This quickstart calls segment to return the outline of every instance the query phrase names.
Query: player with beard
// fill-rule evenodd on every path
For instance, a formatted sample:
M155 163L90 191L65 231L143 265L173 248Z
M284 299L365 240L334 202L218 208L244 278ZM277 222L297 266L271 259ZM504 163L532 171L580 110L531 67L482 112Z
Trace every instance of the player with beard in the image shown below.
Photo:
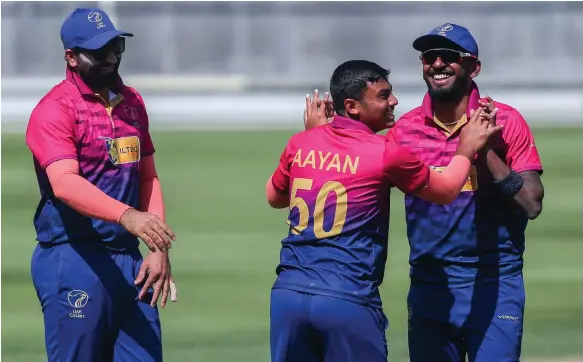
M411 285L408 297L409 323L409 353L412 362L431 361L464 361L468 357L469 361L490 362L507 362L520 360L525 297L522 269L526 227L529 219L536 219L542 210L543 188L541 180L542 166L529 126L517 110L506 104L481 99L477 85L473 80L480 73L481 65L477 43L469 31L462 26L448 23L439 26L414 41L413 47L422 53L423 77L429 89L421 106L402 116L388 135L389 140L403 146L435 170L443 170L455 153L461 131L467 123L471 111L480 108L497 115L490 120L504 127L503 131L492 138L474 161L466 186L452 204L444 206L425 201L413 195L405 195L406 222L410 247Z
M475 111L461 134L457 154L442 173L431 171L428 166L394 143L388 143L386 137L376 134L393 121L393 112L397 102L388 79L389 71L372 62L361 60L350 60L337 67L330 80L330 88L336 103L337 114L330 124L293 135L280 157L280 163L266 185L266 198L273 208L289 208L288 233L283 240L276 280L273 285L271 297L271 345L272 361L364 361L371 362L388 360L385 333L388 323L383 311L379 288L383 281L388 242L390 209L389 204L390 187L394 186L405 193L440 204L446 204L455 199L464 185L475 154L486 142L488 136L500 130L482 118L482 110Z
M34 218L37 243L31 262L32 278L44 315L46 349L49 361L162 361L161 328L157 304L165 306L169 294L174 302L176 289L172 279L168 252L175 235L166 223L163 196L154 161L154 146L148 130L148 117L143 100L136 90L124 84L118 72L126 37L134 35L116 29L106 13L99 9L80 8L72 12L62 24L61 37L65 50L66 78L43 97L31 114L26 133L26 142L32 153L40 192L40 200ZM139 236L151 251L144 259L139 252Z
M465 187L450 205L439 205L410 194L405 195L407 231L410 247L410 273L411 283L408 299L410 361L415 362L465 361L467 355L469 361L490 362L518 361L521 353L525 296L522 270L527 221L537 218L542 210L543 186L540 178L542 167L532 134L525 120L517 110L506 104L481 99L477 85L473 80L482 70L477 43L469 31L461 26L449 23L439 26L414 41L413 47L422 53L423 77L429 89L421 106L403 115L387 134L388 141L402 146L437 171L441 171L451 161L459 142L459 136L473 110L480 108L490 114L489 120L503 126L503 131L491 138L475 159ZM312 128L327 122L324 106L320 111L305 115L306 128ZM326 96L323 104L330 105Z

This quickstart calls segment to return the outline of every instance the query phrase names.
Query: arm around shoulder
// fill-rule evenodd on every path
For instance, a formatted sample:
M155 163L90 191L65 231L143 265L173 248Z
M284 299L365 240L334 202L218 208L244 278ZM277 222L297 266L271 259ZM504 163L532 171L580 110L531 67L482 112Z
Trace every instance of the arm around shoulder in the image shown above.
M456 155L442 173L432 170L419 159L402 147L388 144L385 153L385 172L390 181L403 192L407 194L412 194L424 200L438 204L449 204L458 196L467 179L471 165L469 159L460 155Z

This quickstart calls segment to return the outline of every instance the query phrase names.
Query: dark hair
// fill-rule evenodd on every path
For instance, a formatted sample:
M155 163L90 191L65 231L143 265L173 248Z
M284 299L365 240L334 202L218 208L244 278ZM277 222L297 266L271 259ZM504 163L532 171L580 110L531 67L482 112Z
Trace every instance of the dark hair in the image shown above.
M335 111L344 111L344 101L347 99L361 100L362 94L368 87L368 83L375 83L382 80L387 81L390 71L381 67L376 63L364 60L351 60L342 64L336 68L330 80L330 91L334 104Z

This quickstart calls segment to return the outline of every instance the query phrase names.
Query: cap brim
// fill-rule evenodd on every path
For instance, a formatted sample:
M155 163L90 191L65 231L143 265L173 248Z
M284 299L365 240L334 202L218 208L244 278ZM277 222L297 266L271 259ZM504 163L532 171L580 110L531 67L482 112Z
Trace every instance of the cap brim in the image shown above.
M446 37L439 35L429 34L420 37L416 39L413 43L413 48L421 52L431 49L435 49L439 48L455 50L461 51L468 52L468 50L459 45L455 42L451 40Z
M132 33L125 32L117 30L109 30L111 31L104 32L78 45L79 48L90 50L95 50L100 48L106 45L110 41L116 37L120 36L133 37Z

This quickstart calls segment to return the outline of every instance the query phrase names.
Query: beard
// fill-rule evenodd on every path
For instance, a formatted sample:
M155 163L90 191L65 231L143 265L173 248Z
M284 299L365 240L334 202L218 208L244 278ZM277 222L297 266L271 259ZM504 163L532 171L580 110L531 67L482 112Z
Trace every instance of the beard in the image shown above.
M118 74L115 70L109 73L102 73L94 71L90 71L84 72L80 71L79 74L82 79L87 86L92 89L95 90L106 88L110 89L115 85L117 78Z
M465 73L462 77L457 77L455 81L450 88L444 89L433 89L429 81L425 75L424 79L428 88L428 92L432 101L440 103L453 103L460 100L464 96L467 82L468 84L469 78Z
M77 72L87 86L93 90L97 90L106 88L111 89L115 86L119 75L118 71L121 60L121 55L113 67L111 71L104 70L112 66L109 64L99 63L95 63L86 58L82 60L77 68Z

